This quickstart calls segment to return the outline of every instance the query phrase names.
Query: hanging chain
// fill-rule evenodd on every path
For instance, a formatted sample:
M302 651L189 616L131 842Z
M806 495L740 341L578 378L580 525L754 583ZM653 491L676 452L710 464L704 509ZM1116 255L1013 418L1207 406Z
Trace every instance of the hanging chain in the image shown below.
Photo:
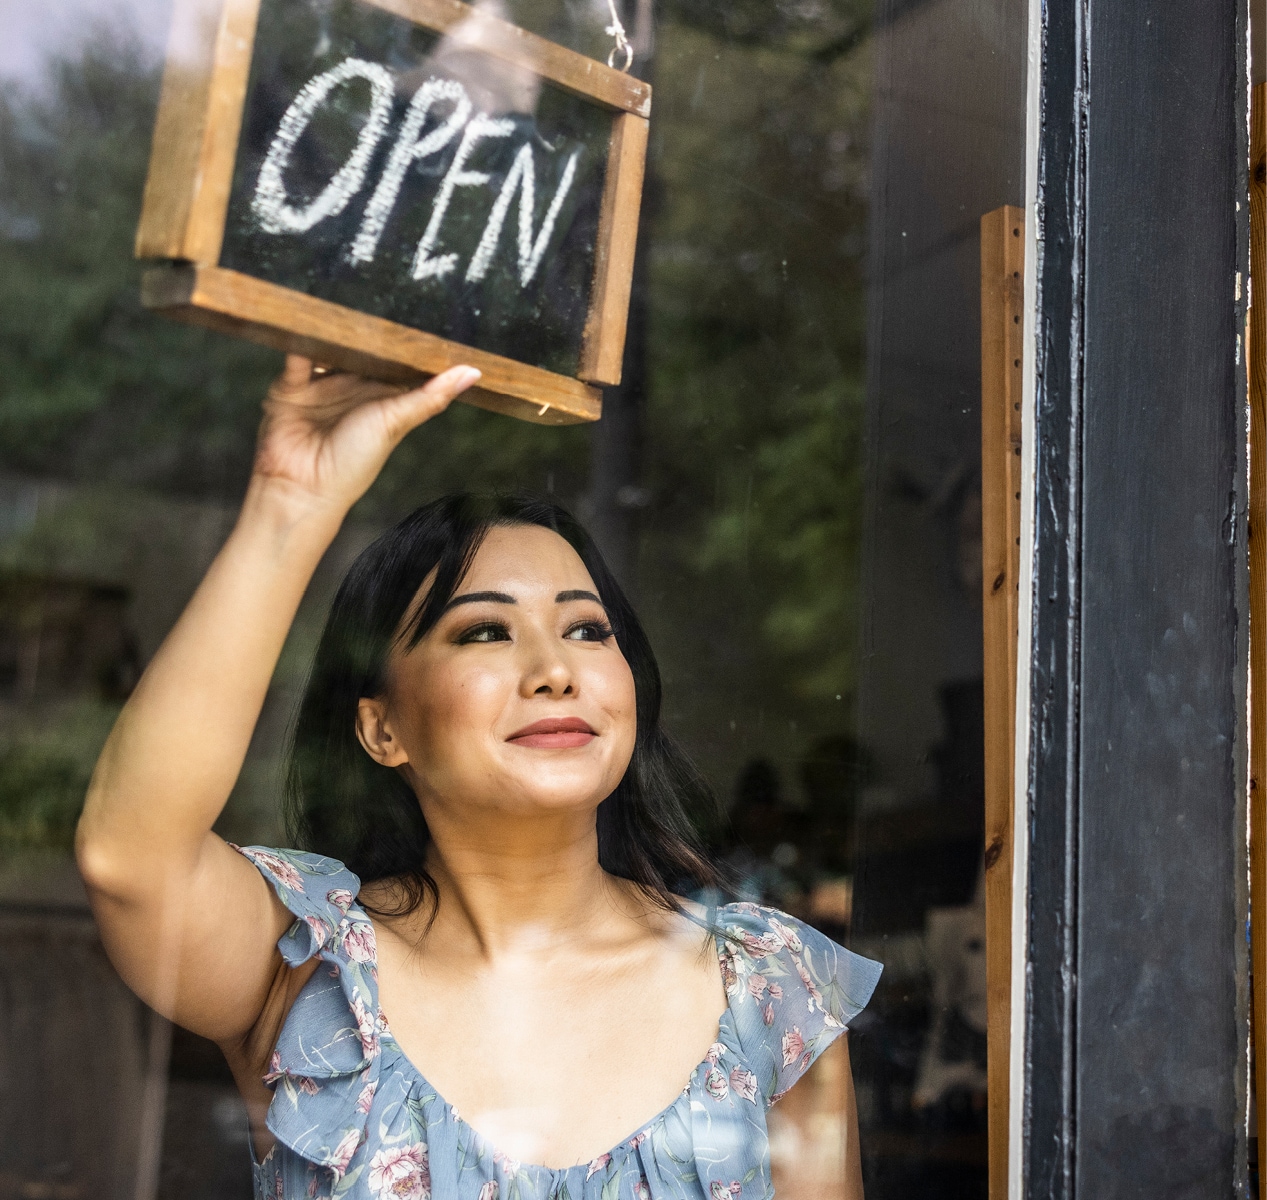
M624 57L624 62L620 70L628 72L632 64L634 53L633 47L629 41L622 23L617 12L615 0L608 0L612 23L604 31L615 39L615 45L609 54L607 62L609 67L614 67L616 56L621 53Z

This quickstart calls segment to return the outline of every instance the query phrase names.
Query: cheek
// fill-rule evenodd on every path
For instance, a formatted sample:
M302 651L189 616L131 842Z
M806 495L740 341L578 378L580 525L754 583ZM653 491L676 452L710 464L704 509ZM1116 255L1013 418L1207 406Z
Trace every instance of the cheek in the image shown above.
M619 743L624 749L626 758L631 755L636 734L636 693L633 677L627 663L621 658L597 671L591 685L599 701L599 705L612 721L613 731L617 733Z
M444 758L447 749L459 750L469 755L481 735L493 730L515 692L515 680L484 665L479 667L442 661L422 664L400 681L400 708L409 712L408 735L415 746L409 748L413 759L415 750L433 762Z

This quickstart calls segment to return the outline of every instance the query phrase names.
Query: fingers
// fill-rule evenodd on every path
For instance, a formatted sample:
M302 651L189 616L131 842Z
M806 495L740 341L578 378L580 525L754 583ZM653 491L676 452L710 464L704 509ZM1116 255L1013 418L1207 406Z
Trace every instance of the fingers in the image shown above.
M482 372L476 368L466 365L460 365L451 368L432 378L420 391L437 396L444 395L449 401L469 388L481 378Z
M303 356L287 354L281 380L289 387L296 387L305 385L311 381L313 364L311 360Z
M455 398L482 378L479 370L469 366L456 366L437 375L421 388L406 393L390 401L393 430L397 437L402 437L408 432L446 409Z
M270 390L264 404L265 412L276 420L297 417L319 429L332 430L347 414L362 408L377 407L381 418L386 418L389 435L398 441L411 430L445 409L455 397L475 383L482 375L477 369L467 366L453 367L435 376L423 387L406 391L399 386L340 373L322 375L309 358L288 354L283 372Z

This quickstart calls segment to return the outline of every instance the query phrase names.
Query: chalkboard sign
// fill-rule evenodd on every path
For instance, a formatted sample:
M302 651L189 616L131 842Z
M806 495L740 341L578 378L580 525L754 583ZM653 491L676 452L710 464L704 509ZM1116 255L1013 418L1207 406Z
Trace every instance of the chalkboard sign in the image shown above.
M453 0L178 0L137 246L138 256L168 260L143 278L143 299L151 308L378 378L408 383L465 361L483 370L481 385L463 398L485 407L547 424L597 419L603 386L619 383L647 136L649 85Z

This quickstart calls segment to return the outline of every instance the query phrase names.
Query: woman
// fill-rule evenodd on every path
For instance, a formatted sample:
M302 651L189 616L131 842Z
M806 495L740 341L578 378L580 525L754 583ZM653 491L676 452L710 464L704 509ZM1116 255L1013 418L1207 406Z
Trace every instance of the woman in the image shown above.
M413 514L362 554L336 598L297 723L290 784L292 827L311 852L233 847L211 832L238 774L284 639L311 574L349 511L406 433L442 411L479 373L459 366L408 393L343 375L321 375L293 356L266 401L255 467L237 526L120 716L97 766L78 832L77 854L108 952L125 979L152 1007L223 1047L251 1114L257 1196L501 1200L761 1197L771 1195L765 1112L868 1000L880 970L785 915L743 904L705 912L672 892L712 878L682 807L703 785L658 728L659 678L633 612L582 530L553 506L449 498ZM861 1195L855 1136L851 1137L851 1190Z

